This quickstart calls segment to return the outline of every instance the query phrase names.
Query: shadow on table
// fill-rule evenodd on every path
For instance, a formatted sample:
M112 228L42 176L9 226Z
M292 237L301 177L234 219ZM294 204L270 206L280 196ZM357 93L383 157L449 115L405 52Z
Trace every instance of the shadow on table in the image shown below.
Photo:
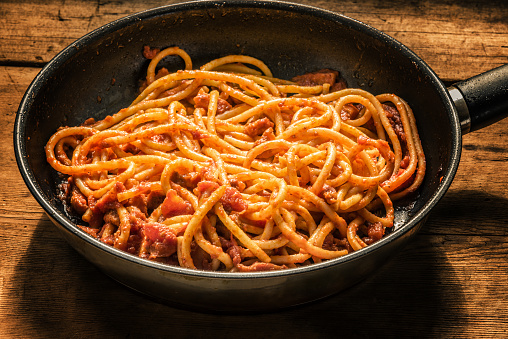
M459 335L468 321L463 289L446 256L446 244L442 244L442 236L432 235L432 224L440 218L442 211L429 217L425 232L419 234L399 253L388 263L373 275L349 289L326 299L286 310L264 314L214 315L173 308L153 301L126 288L104 275L69 247L59 235L57 230L46 217L42 218L33 234L31 243L18 265L10 299L24 327L44 337L56 336L61 337L170 337L177 334L179 338L212 337L285 337L295 334L299 337L322 338L343 335L350 337L373 337L403 335L416 335L422 337L440 335ZM491 202L499 208L506 206L507 200ZM460 199L457 194L447 200ZM477 197L483 194L475 191Z

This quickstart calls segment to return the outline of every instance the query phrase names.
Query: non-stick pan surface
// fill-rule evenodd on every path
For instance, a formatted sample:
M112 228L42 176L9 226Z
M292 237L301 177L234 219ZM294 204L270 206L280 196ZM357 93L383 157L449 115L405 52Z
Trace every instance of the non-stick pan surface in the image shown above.
M200 309L229 311L277 309L325 297L360 281L388 260L422 225L428 213L444 194L451 183L459 162L461 143L460 125L456 110L446 89L433 71L417 56L397 41L369 26L342 15L310 7L278 2L248 1L209 2L201 1L158 8L130 16L101 27L73 43L54 58L33 81L21 102L15 124L14 139L16 155L21 174L33 195L70 244L79 252L106 273L129 287L168 302ZM89 117L100 119L128 105L138 93L139 80L143 78L148 63L141 53L144 45L161 48L176 45L187 51L197 67L209 60L229 54L251 55L264 61L278 78L286 78L323 68L338 69L350 86L362 88L375 94L395 93L408 101L414 110L427 161L427 174L418 195L397 204L396 220L393 232L380 241L362 250L343 257L306 267L275 272L231 273L203 272L158 264L119 251L91 238L74 225L81 220L69 216L56 195L59 177L46 162L43 146L59 126L80 124ZM163 60L169 71L182 68L182 62L176 57Z

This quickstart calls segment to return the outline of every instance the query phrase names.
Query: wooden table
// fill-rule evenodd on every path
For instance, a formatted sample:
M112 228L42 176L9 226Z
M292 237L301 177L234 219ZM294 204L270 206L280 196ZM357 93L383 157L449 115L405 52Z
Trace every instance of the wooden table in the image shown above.
M105 276L67 245L28 191L18 172L13 152L12 133L16 110L24 92L41 67L68 44L88 32L110 21L138 11L173 2L159 0L111 1L25 1L0 1L0 143L4 152L0 160L0 338L52 337L261 337L290 336L321 338L345 336L378 337L382 335L435 337L466 336L504 337L508 336L508 156L508 119L463 137L463 155L455 180L448 193L431 214L425 227L407 247L373 276L346 291L324 300L288 310L269 314L220 316L177 309L157 303L133 292ZM425 60L448 85L508 62L508 4L505 0L435 1L344 1L339 4L332 0L313 1L305 0L300 2L330 9L358 19L393 36L412 49Z

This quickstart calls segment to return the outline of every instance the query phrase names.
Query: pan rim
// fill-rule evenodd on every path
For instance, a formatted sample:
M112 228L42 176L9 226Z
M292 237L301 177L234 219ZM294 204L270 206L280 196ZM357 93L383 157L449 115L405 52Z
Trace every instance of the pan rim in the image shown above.
M410 231L427 217L430 211L446 193L452 182L460 160L461 146L460 125L456 109L444 85L432 69L419 57L402 43L371 26L339 13L311 6L281 1L244 1L240 0L224 1L194 1L158 7L129 15L106 24L86 34L72 43L61 51L44 66L28 87L20 103L16 116L13 135L15 156L19 170L29 190L51 220L59 223L61 227L83 241L109 254L136 265L146 266L166 273L182 275L196 278L237 280L281 277L297 275L330 268L345 262L355 261L376 251ZM253 272L216 272L190 269L153 262L122 251L98 241L79 229L67 218L49 203L37 183L28 162L25 146L25 127L26 115L39 91L51 77L54 71L80 50L81 47L91 43L110 33L143 20L189 10L205 10L214 8L259 8L284 11L314 16L330 21L334 21L371 36L384 43L399 49L402 54L416 64L429 79L438 91L444 105L448 110L452 131L452 152L449 165L439 186L425 204L402 226L381 240L363 249L338 258L306 266L275 271Z

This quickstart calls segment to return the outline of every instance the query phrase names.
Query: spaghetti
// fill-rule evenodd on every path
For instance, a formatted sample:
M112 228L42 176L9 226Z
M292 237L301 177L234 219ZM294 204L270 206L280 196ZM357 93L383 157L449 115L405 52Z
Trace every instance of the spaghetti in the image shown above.
M82 126L60 128L50 139L45 148L48 162L57 171L68 176L62 187L66 200L89 226L79 226L91 235L116 248L148 259L193 269L236 271L254 271L290 268L336 258L361 249L382 238L386 229L393 226L394 214L393 201L414 192L422 182L425 171L425 159L411 108L404 100L393 94L374 95L361 89L346 88L337 71L324 70L299 76L290 81L274 78L269 68L260 60L247 56L233 55L214 60L197 69L192 69L192 60L181 48L173 47L161 51L145 48L145 55L151 59L141 92L131 105L100 121L87 120ZM163 68L156 72L159 61L169 55L178 55L185 61L185 69L172 74Z

